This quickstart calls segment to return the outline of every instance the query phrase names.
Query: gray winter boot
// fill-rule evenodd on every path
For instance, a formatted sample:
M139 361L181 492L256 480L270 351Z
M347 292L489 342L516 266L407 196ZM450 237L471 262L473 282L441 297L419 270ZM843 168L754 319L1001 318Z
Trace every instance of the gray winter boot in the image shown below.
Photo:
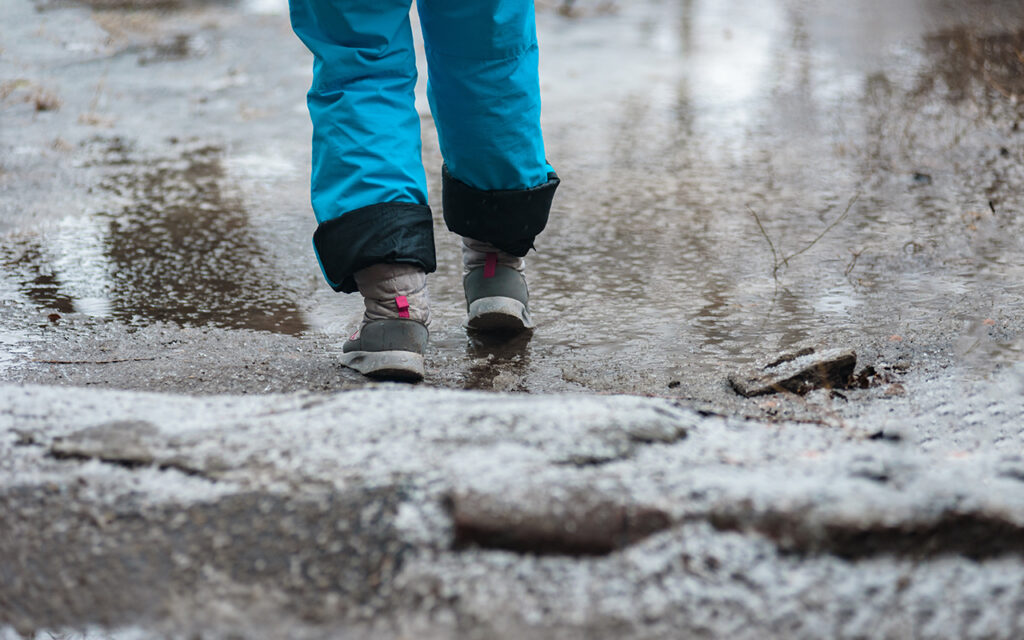
M524 273L525 259L501 251L489 244L468 238L463 238L464 287L468 312L467 327L475 331L515 333L534 328L528 306L529 295Z
M423 355L428 341L429 305L425 273L416 266L402 264L377 264L354 273L359 292L364 296L365 312L360 329L344 345L341 363L369 377L379 379L416 382L424 377Z

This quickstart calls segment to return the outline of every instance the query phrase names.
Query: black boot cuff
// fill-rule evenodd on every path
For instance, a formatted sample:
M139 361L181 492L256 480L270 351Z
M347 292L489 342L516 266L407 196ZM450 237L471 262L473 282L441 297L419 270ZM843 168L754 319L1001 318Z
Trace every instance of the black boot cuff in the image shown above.
M443 209L444 219L449 230L462 236L489 243L501 250L516 256L524 257L533 246L534 238L546 227L554 193L560 181L554 172L549 174L547 182L538 186L521 190L498 190L488 191L476 189L451 176L445 164L442 168L443 190Z
M418 265L427 273L436 271L436 262L431 211L428 206L409 203L394 202L373 205L354 210L320 224L313 235L314 248L326 280L335 291L350 293L358 290L353 276L357 270L380 263L397 263Z

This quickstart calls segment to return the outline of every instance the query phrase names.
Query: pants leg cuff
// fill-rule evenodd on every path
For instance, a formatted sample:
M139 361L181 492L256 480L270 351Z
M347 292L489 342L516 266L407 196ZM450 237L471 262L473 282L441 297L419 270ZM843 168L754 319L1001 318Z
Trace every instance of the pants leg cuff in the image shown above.
M358 290L354 277L355 271L380 263L412 264L418 266L428 273L436 271L436 261L431 210L428 206L410 203L393 202L372 205L351 211L320 224L313 235L314 249L326 280L335 291L350 293Z
M548 181L538 186L521 190L480 190L467 185L451 175L445 164L442 168L444 219L449 230L459 235L488 243L507 253L520 257L525 256L533 246L534 239L546 226L554 194L560 181L554 171L548 175Z

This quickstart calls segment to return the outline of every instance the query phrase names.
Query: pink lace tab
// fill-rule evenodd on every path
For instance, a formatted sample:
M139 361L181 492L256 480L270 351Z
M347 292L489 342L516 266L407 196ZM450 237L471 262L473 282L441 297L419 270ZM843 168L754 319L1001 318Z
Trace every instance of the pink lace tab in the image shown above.
M485 278L492 278L495 276L497 263L497 253L487 253L483 276Z
M396 305L398 309L398 314L400 318L410 318L409 305L406 296L397 296L395 299Z

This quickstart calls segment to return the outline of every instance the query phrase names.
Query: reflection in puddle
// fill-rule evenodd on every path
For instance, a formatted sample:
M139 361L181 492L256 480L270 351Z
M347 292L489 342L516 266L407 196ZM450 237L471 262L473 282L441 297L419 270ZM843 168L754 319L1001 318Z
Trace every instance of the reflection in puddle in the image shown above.
M75 307L71 298L61 292L60 281L52 274L46 274L40 273L26 283L22 291L27 297L41 307L54 310L60 313L71 313L75 311Z
M99 185L119 207L65 223L45 247L30 240L21 242L20 254L8 261L22 274L21 291L37 306L63 313L82 312L92 315L111 316L129 324L171 322L183 325L209 325L295 334L307 328L302 316L247 226L248 217L239 200L222 192L221 150L211 147L191 149L178 158L140 162L117 140L108 143L100 169L112 169Z
M1003 98L1011 99L1024 97L1024 25L1013 31L991 34L984 34L961 26L930 35L925 38L926 46L936 61L934 73L922 76L919 91L943 90L950 101L959 102L980 97L987 100ZM975 86L980 84L990 90L978 93Z
M848 7L761 3L756 10L740 11L736 2L620 3L618 15L542 20L547 66L559 81L548 86L545 109L554 115L552 160L565 156L579 162L560 169L564 179L548 233L538 238L539 255L531 259L533 304L542 324L532 344L533 359L575 357L594 375L618 365L644 372L731 366L807 341L874 341L942 323L953 331L964 330L956 322L995 307L1003 317L1024 310L1024 246L1020 245L1024 146L1024 5L1014 1L985 3L991 12L909 1L879 25L874 0L862 0ZM844 219L841 213L853 197L859 196Z
M242 0L240 6L248 13L260 15L287 15L288 11L288 4L287 0Z
M464 382L464 387L468 389L491 389L501 391L526 391L523 380L530 363L530 343L532 339L532 333L524 333L512 336L470 333L465 352L471 363Z

